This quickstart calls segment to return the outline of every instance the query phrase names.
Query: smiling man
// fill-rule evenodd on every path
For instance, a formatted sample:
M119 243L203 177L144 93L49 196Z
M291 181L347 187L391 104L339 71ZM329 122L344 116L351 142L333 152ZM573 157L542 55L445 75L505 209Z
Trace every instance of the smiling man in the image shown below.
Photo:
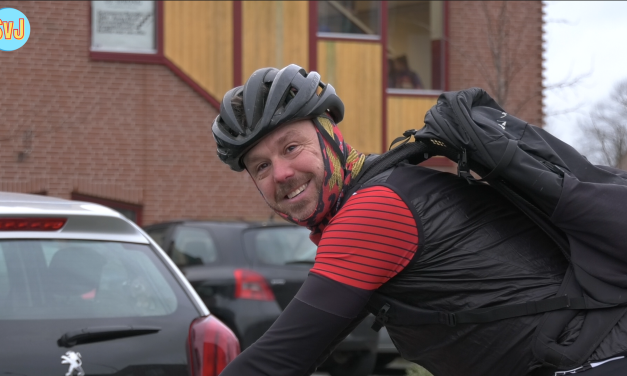
M269 135L244 156L244 164L270 207L277 212L288 213L294 218L301 219L309 217L316 209L321 189L324 172L323 160L315 129L311 120L300 120L285 126L281 132L275 132Z
M226 93L212 128L219 158L234 170L248 172L268 205L283 218L311 229L311 239L318 247L315 264L300 291L264 336L238 356L221 374L228 376L299 376L311 374L333 349L373 309L369 301L375 291L405 305L425 310L453 312L538 301L554 297L564 279L568 263L552 240L539 228L486 184L472 185L453 175L403 163L373 178L349 195L347 189L361 171L367 158L346 144L337 125L343 118L344 107L332 86L321 82L319 74L291 65L282 69L266 68L256 71L245 84ZM543 314L528 314L481 324L458 324L443 321L422 325L403 325L382 321L403 357L424 366L437 376L510 375L555 375L556 367L544 367L532 349ZM564 321L565 328L556 332L552 356L561 360L560 369L579 368L586 376L624 374L625 360L620 353L627 351L625 308L612 313L620 324L607 327L605 339L596 343L577 343L585 314L573 315ZM579 351L577 360L566 356L574 346ZM594 367L596 360L613 359L601 367Z

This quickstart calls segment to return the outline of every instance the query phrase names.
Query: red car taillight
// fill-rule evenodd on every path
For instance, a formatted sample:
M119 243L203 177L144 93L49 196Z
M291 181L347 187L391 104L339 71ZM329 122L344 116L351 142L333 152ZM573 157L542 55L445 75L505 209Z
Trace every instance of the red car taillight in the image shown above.
M274 294L268 285L264 277L261 275L252 271L244 269L237 269L234 271L235 281L235 298L256 300L271 301L275 300Z
M67 218L0 218L0 231L55 231L61 229L67 221Z
M188 340L189 369L191 376L217 376L240 352L239 342L233 332L225 325L220 321L212 316L208 316L195 319L190 326Z

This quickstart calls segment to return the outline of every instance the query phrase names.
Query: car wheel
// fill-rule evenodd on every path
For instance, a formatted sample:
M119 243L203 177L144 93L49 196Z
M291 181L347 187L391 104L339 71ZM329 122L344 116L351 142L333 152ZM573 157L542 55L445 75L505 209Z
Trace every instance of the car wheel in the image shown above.
M342 353L333 355L333 364L328 371L331 376L369 376L374 370L376 359L376 354L373 352L360 352L358 353Z

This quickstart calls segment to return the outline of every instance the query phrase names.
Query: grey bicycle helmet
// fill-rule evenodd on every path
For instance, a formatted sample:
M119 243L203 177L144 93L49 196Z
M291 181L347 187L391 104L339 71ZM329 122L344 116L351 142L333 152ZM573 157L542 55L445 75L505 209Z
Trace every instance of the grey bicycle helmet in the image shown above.
M304 69L296 65L292 64L280 70L273 68L263 68L254 72L244 85L231 89L225 94L220 107L220 113L213 122L212 131L217 144L217 154L222 161L230 166L232 170L241 171L245 169L242 160L243 155L268 134L278 127L289 122L306 119L313 119L325 113L329 113L337 125L344 117L344 105L331 85L322 83L317 72L306 73ZM244 125L239 123L232 106L232 99L238 95L242 100L245 117ZM266 98L262 89L263 85L270 88ZM323 89L318 94L318 88Z

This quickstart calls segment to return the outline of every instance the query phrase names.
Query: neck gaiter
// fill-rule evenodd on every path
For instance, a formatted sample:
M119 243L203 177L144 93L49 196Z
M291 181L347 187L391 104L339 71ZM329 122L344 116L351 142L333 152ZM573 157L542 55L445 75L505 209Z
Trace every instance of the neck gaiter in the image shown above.
M316 245L320 241L322 232L336 213L338 204L343 196L345 188L349 186L352 179L359 174L365 160L365 155L360 153L344 142L343 136L340 130L330 117L324 115L312 120L314 121L323 158L325 174L316 210L308 218L300 220L291 217L285 213L277 212L283 218L298 225L306 227L311 230L310 238Z

